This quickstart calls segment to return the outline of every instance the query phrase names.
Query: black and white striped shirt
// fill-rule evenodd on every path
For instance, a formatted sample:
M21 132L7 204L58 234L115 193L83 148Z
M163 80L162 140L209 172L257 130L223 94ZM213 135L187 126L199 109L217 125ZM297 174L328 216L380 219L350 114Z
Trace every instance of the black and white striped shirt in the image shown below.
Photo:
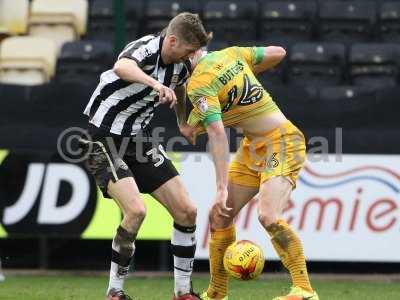
M133 83L125 81L119 78L112 69L101 74L100 81L89 102L85 109L84 114L89 116L89 122L99 128L108 132L119 135L126 136L136 135L142 129L148 125L154 114L154 109L160 104L157 92L150 87L140 83ZM184 84L190 75L190 62L175 64L164 65L161 58L161 51L163 39L162 36L149 35L128 44L117 58L129 58L135 60L144 72L164 85L173 89L177 86Z

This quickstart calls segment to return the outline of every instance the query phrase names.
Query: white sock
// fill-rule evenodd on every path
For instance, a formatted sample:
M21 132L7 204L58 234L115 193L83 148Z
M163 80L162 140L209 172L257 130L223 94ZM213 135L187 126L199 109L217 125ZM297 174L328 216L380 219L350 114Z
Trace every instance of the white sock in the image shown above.
M119 290L123 290L123 286L124 282L128 275L129 268L135 249L134 238L135 240L135 235L131 234L124 229L120 226L117 231L117 233L113 240L112 245L112 254L110 271L109 284L107 291L107 295L111 289Z
M171 242L172 246L172 250L174 258L174 270L175 286L174 291L176 296L180 296L191 292L191 277L193 269L194 256L196 247L196 243L195 232L196 226L188 227L182 226L174 223L173 233Z
M3 273L2 274L2 269L1 258L0 261L0 281L4 281L5 279L5 277Z

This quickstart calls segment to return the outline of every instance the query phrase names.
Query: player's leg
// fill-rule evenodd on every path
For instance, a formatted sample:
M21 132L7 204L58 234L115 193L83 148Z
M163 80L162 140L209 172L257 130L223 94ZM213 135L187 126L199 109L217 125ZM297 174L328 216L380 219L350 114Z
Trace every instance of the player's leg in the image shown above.
M206 293L202 294L202 299L227 299L228 289L228 275L223 266L223 257L226 249L230 244L236 240L236 233L233 221L234 217L238 214L242 207L250 201L258 191L258 187L251 187L233 183L233 181L230 181L228 187L228 197L227 206L232 208L230 218L224 217L217 214L215 210L211 209L209 214L209 218L211 235L209 245L210 267L210 282ZM235 179L234 173L230 172L231 179Z
M129 266L134 254L135 248L135 240L139 229L145 217L146 212L145 205L133 177L127 177L114 182L110 181L108 185L108 193L115 201L119 206L123 214L123 219L117 231L112 243L112 254L109 285L108 292L114 289L117 291L123 290L123 284L128 274Z
M173 218L174 222L173 227L172 239L171 240L174 264L174 275L175 283L174 292L176 297L178 298L191 293L191 278L196 247L196 235L195 237L197 211L195 205L190 199L187 191L183 184L180 176L174 176L150 194L156 199L166 208Z
M267 231L271 238L271 242L281 259L283 264L290 272L294 286L298 286L306 290L312 290L308 276L305 259L301 242L297 235L286 222L280 217L289 200L292 189L292 184L283 176L274 177L263 183L260 188L259 199L259 220L262 225Z
M122 159L116 155L112 155L108 147L106 147L107 143L104 138L97 138L96 142L81 140L81 144L89 151L85 164L87 169L91 172L95 179L104 196L109 198L113 198L119 206L123 214L123 219L117 231L112 243L112 253L109 284L107 292L108 299L124 299L128 297L123 291L123 285L128 273L129 266L133 256L135 248L134 242L138 231L145 216L145 206L134 179L131 171Z
M5 277L2 271L2 267L1 258L0 256L0 282L4 281L5 279Z
M144 202L140 194L139 190L133 177L127 177L119 180L115 182L110 181L108 185L108 194L113 198L120 208L123 214L123 218L120 225L123 228L134 235L136 235L144 219L146 214L146 210Z
M174 275L175 281L174 296L177 299L198 299L191 290L191 278L196 244L195 233L197 212L193 202L189 198L188 194L176 169L161 146L154 146L142 142L143 152L148 158L147 162L137 163L134 158L130 159L128 154L128 164L134 173L135 178L139 188L142 193L149 193L163 205L165 206L174 219L174 225L172 239L172 246L174 258Z
M271 237L271 241L284 266L289 270L292 280L293 286L299 288L312 296L314 293L309 280L303 248L301 241L298 236L288 224L280 217L289 200L292 190L292 184L285 176L279 176L269 179L260 186L260 191L258 196L259 202L259 221ZM288 299L284 297L276 299ZM314 300L315 298L309 298Z
M228 287L228 275L223 266L223 257L226 249L230 244L236 240L236 232L233 223L234 217L238 214L242 207L254 197L258 191L259 184L259 180L257 172L250 171L243 162L242 155L243 150L242 143L230 165L229 174L228 193L227 206L232 208L230 218L221 216L211 207L209 214L209 219L211 235L209 245L210 267L210 282L207 291L202 295L202 299L227 299Z
M193 227L196 223L197 210L193 202L190 198L188 193L180 176L179 175L172 178L167 181L154 191L151 193L153 197L157 199L166 208L173 218L175 223L179 224L182 227Z
M297 179L299 172L304 164L306 155L304 135L292 124L289 122L273 132L270 137L272 143L268 145L268 151L271 155L267 162L265 172L261 173L261 181L259 197L259 219L261 224L267 231L271 238L272 243L283 264L289 271L295 288L291 292L288 296L281 297L276 299L295 299L299 296L307 295L310 300L317 300L318 296L313 291L309 280L302 243L298 236L288 224L282 219L281 215L289 200Z

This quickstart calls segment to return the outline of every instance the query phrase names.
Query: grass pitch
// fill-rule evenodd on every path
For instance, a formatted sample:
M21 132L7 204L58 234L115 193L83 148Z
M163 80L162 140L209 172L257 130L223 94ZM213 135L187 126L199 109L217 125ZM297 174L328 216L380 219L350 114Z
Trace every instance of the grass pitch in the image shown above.
M70 276L8 276L6 281L0 283L0 300L6 300L86 300L103 299L108 280L106 277ZM318 292L321 300L386 300L400 299L400 284L395 282L375 282L316 279L313 283L314 287ZM230 300L269 300L278 295L284 294L288 290L289 280L269 279L268 277L249 282L231 281ZM170 300L172 296L172 289L173 285L172 278L161 278L157 277L151 278L135 277L129 279L126 283L126 289L135 300ZM194 286L196 290L201 291L206 288L208 281L207 277L194 277Z

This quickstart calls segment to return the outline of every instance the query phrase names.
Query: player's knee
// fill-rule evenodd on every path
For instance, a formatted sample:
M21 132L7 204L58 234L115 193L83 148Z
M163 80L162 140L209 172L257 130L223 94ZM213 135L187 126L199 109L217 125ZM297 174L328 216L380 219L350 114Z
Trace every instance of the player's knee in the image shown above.
M194 205L190 204L180 209L180 210L175 216L173 220L179 224L192 225L193 225L196 223L197 213L197 209Z
M188 222L194 224L196 223L197 213L197 209L194 205L190 205L190 206L186 208L185 214L187 221Z
M142 223L146 215L146 209L144 205L142 204L133 204L135 205L130 205L126 211L125 212L125 218L127 218L130 224L131 223Z
M262 226L265 228L272 224L277 222L278 218L277 214L271 211L259 211L258 219Z

